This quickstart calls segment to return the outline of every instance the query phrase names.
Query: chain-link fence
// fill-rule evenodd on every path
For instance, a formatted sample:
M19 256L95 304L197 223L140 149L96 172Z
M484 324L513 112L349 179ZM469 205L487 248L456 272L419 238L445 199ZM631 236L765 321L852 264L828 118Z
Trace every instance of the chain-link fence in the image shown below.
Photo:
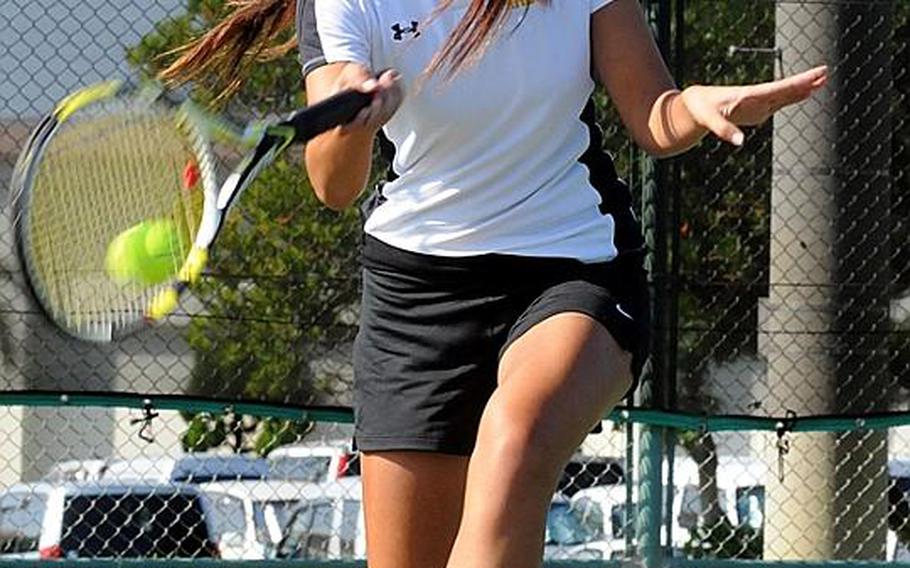
M907 410L905 308L908 272L903 246L907 224L908 49L910 2L698 2L676 3L672 46L677 75L682 82L725 83L773 79L824 63L830 65L831 85L807 103L781 111L771 123L749 132L743 150L711 142L666 166L673 194L668 223L667 301L672 307L666 333L671 351L664 375L672 409L698 413L764 416L863 415ZM698 462L703 502L735 505L739 515L742 491L762 507L761 523L717 511L702 520L698 538L721 558L906 560L905 432L899 428L885 431L818 432L793 435L780 473L774 456L787 449L765 432L681 435L681 451ZM763 464L747 470L761 480L761 493L738 489L736 498L723 497L725 476L736 478L736 466L726 462Z
M827 63L831 84L810 102L782 111L772 122L750 131L741 150L708 139L683 157L654 163L631 148L608 101L597 99L606 145L637 194L651 255L655 329L651 361L634 410L615 414L600 434L592 434L567 467L549 514L546 554L548 561L606 563L627 558L673 563L752 560L907 560L910 556L910 436L905 428L910 370L910 259L902 250L908 231L910 104L910 2L905 1L648 0L644 4L670 67L681 84L756 82ZM318 206L294 156L270 169L249 192L218 245L210 272L166 325L106 347L74 342L47 325L25 292L6 215L0 217L0 355L0 562L95 557L357 560L365 556L357 456L350 444L350 349L357 323L359 218L356 210L338 214ZM153 73L164 63L161 56L224 15L223 1L7 0L0 7L0 183L5 189L18 152L37 121L67 92L100 79ZM254 70L250 82L223 109L241 121L302 105L298 63L292 55ZM194 95L208 101L214 96L200 84ZM646 490L650 478L661 491Z

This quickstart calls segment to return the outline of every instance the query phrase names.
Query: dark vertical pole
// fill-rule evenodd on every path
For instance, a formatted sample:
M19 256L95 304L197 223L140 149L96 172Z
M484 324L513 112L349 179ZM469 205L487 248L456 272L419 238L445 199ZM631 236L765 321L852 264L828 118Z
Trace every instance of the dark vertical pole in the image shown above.
M677 384L679 319L680 256L680 243L681 209L680 188L681 164L676 160L671 160L669 170L667 191L670 197L669 230L670 239L667 305L668 317L666 376L665 384L667 409L675 411L678 407ZM667 61L677 85L682 86L685 82L684 62L685 44L685 0L673 0L672 13L667 15L667 20L673 19L673 23L667 43L672 46L671 56ZM668 467L666 486L674 487L676 440L676 430L668 430L665 436L665 453ZM672 547L674 539L674 491L668 490L665 495L664 506L666 542Z
M649 252L646 262L649 270L652 298L652 340L650 356L640 391L640 404L645 407L666 409L668 405L667 372L668 289L667 202L669 193L666 189L667 170L666 165L647 156L641 158L642 208L643 227ZM665 442L665 429L644 424L641 430L638 528L640 555L646 568L660 568L665 560L660 547L662 508L662 461ZM670 30L670 0L645 0L643 6L664 58L668 59Z
M668 322L671 310L668 304L670 250L671 188L668 187L669 171L668 162L657 160L639 152L642 211L642 221L648 252L646 262L650 277L652 300L652 341L650 362L643 378L640 404L653 408L667 409L669 405L667 366L669 348L667 340ZM665 60L669 60L671 0L644 0L644 6Z
M860 414L887 410L895 385L890 375L887 335L890 326L891 248L891 179L893 85L891 40L893 36L894 3L868 0L842 4L839 15L838 67L845 76L835 96L838 113L836 118L838 169L835 174L843 191L835 193L835 287L836 372L834 397L837 412ZM835 444L835 498L834 559L884 559L886 534L887 501L880 497L888 492L887 435L883 432L855 431L838 435Z

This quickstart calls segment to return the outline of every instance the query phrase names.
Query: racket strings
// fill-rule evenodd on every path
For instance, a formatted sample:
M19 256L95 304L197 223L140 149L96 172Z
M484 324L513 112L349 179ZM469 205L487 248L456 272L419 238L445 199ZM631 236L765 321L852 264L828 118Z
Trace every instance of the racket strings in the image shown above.
M187 164L196 160L195 153L184 132L177 129L173 110L148 106L106 103L104 107L83 116L74 116L59 126L47 144L32 184L32 204L28 218L31 262L36 291L60 319L76 330L128 325L142 318L147 304L163 284L151 285L136 281L116 282L107 273L105 262L108 245L121 233L142 222L171 218L181 231L180 250L172 259L175 273L188 252L189 238L199 220L202 197L182 187L182 174Z

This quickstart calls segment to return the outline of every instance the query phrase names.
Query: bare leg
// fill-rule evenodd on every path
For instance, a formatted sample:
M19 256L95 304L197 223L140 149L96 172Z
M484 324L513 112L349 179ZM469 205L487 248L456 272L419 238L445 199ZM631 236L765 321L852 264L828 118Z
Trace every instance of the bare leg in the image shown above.
M443 568L456 534L461 515L468 458L427 452L395 451L364 453L362 467L369 568Z
M606 411L619 401L631 383L630 355L622 350L604 327L589 317L575 312L555 315L535 326L509 347L501 362L498 387L489 401L482 418L476 447L470 461L466 485L464 514L447 568L532 568L541 565L546 514L561 471L574 450Z

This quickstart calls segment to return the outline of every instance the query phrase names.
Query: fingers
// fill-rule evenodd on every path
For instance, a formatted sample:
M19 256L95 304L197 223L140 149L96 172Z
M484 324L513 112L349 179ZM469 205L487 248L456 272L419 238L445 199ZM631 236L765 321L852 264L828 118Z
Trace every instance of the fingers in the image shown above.
M812 87L814 88L818 88L822 86L827 82L828 76L828 69L827 65L822 65L807 71L806 73Z
M819 87L827 81L828 73L828 66L822 65L779 80L754 85L756 92L762 94L794 90L806 90L815 87Z
M352 122L345 126L344 130L363 128L378 130L394 115L404 98L404 91L400 74L394 70L386 70L377 77L368 76L365 80L352 87L362 92L374 95L371 104L362 110Z
M704 126L719 138L727 142L736 146L742 146L744 142L744 134L736 125L725 117L721 112L711 114L704 118Z
M827 82L828 71L826 66L820 66L777 81L738 87L732 87L722 91L716 91L720 105L721 114L733 124L746 126L755 126L763 123L783 108L806 100Z
M695 122L712 133L720 139L736 146L742 146L745 137L743 133L734 121L738 106L741 102L741 91L739 87L692 86L683 91L683 99L690 114Z
M828 77L828 66L819 66L789 77L776 81L750 86L750 91L747 96L767 101L771 113L775 112L781 108L804 100L817 90L826 84Z

